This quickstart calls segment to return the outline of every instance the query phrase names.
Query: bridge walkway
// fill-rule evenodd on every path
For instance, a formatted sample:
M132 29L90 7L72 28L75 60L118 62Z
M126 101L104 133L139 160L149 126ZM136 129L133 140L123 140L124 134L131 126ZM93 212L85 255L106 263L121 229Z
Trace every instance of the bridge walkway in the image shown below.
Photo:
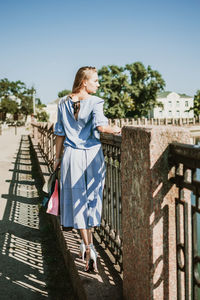
M41 181L30 145L30 140L26 128L18 128L16 136L14 127L2 132L0 139L0 243L0 299L3 300L13 299L30 300L50 299L54 300L75 299L69 275L64 265L63 257L57 245L53 229L47 215L40 209L41 195Z
M68 231L62 231L59 223L59 219L47 214L41 206L42 196L42 189L44 177L48 177L47 167L37 146L30 138L30 132L23 128L17 128L17 135L14 127L4 131L0 137L0 300L28 300L38 300L42 299L63 300L85 299L89 300L102 299L113 299L117 300L122 299L122 278L115 269L104 244L95 236L95 245L99 255L99 273L95 274L89 274L84 271L84 263L79 259L77 254L79 248L80 238L79 234L76 230ZM68 257L68 263L66 263L66 257Z

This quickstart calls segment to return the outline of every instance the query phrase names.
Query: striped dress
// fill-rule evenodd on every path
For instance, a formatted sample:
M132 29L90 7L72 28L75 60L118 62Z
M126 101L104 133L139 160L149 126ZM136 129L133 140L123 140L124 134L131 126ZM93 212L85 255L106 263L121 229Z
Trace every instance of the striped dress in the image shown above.
M61 163L60 196L60 216L61 224L65 227L71 227L79 229L89 228L100 225L102 208L103 191L105 176L105 165L103 153L100 141L100 135L96 126L104 126L109 123L103 112L103 108L104 100L95 96L91 96L87 99L80 101L80 108L77 119L74 115L74 103L69 96L61 99L58 105L58 117L55 125L54 134L60 136L65 136L64 143L64 150Z

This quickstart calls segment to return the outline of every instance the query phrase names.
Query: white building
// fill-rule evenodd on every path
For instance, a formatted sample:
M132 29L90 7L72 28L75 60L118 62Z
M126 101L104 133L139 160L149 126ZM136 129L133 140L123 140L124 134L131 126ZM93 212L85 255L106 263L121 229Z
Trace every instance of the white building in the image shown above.
M56 123L57 119L57 112L58 104L54 103L49 103L51 104L47 104L47 105L44 109L47 113L48 115L49 113L49 122L54 123Z
M184 94L180 94L173 92L161 92L158 96L157 100L163 104L163 108L161 107L156 107L151 111L150 112L150 118L193 118L194 114L193 110L189 111L188 110L192 107L194 106L194 99L191 97Z

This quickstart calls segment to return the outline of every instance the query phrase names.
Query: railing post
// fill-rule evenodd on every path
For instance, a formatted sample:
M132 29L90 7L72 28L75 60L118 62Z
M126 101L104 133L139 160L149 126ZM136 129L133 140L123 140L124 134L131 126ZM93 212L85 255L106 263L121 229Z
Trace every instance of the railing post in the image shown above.
M178 190L168 179L172 174L172 170L168 163L169 144L175 141L185 143L189 143L190 139L190 134L188 130L181 127L169 126L149 126L143 127L125 126L122 130L121 162L122 182L122 198L123 262L123 287L124 299L142 299L146 300L153 299L157 300L164 299L172 300L177 299L176 243L175 208L175 200Z

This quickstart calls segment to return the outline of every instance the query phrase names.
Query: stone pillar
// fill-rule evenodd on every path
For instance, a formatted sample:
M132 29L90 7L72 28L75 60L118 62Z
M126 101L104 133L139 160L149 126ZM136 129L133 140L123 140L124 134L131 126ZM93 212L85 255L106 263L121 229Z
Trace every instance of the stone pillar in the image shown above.
M181 127L169 126L148 126L144 127L134 126L125 127L122 129L122 155L121 159L122 181L122 218L123 240L123 287L124 299L129 300L148 300L152 299L161 300L167 299L172 300L176 299L177 287L176 282L177 278L176 269L176 244L175 221L175 197L177 197L177 188L168 179L172 174L168 164L169 144L172 142L190 143L190 135L189 131Z

